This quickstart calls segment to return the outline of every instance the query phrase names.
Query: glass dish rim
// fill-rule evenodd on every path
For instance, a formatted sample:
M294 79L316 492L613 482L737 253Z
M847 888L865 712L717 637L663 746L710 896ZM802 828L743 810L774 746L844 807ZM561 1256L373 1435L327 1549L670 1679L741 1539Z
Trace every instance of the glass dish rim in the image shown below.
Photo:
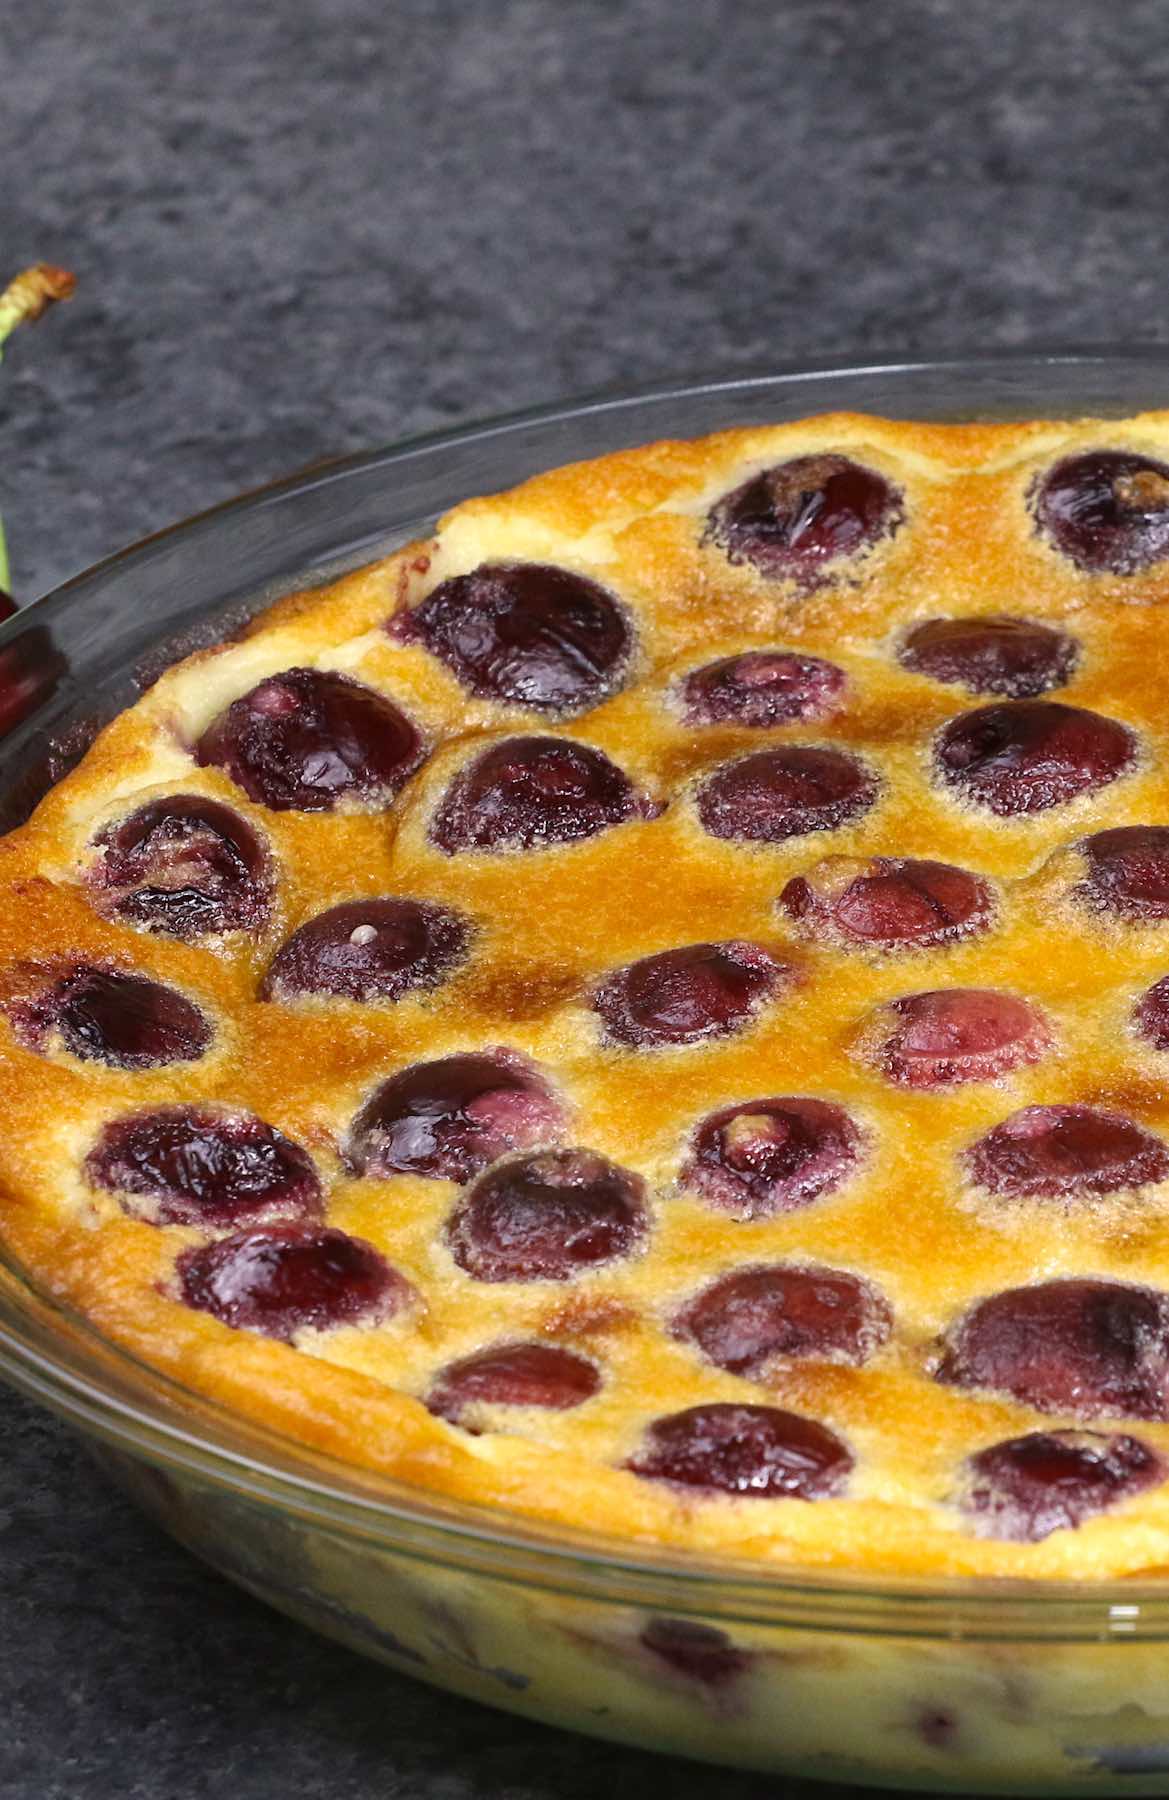
M642 385L609 384L564 398L494 414L477 415L464 422L412 434L382 446L318 459L289 473L241 491L149 533L70 576L20 608L14 620L0 621L0 648L9 638L8 626L26 619L32 609L64 603L74 589L133 561L165 541L297 490L306 491L378 464L393 464L417 453L603 411L614 412L646 402L828 379L939 375L1033 366L1044 369L1162 365L1169 374L1169 345L1143 341L1121 350L1090 345L1046 350L1024 345L923 358L892 352L863 363L844 356L805 363L747 365L738 369L718 368L685 376L664 376Z
M0 1254L0 1374L18 1389L116 1450L290 1513L321 1528L412 1558L590 1598L799 1629L951 1640L1092 1642L1169 1640L1169 1574L1096 1581L903 1576L693 1555L624 1539L544 1526L519 1514L468 1502L453 1502L318 1453L258 1426L164 1376L74 1315L66 1315ZM926 358L891 355L860 363L848 358L732 370L618 386L406 437L382 448L329 458L224 500L148 535L70 577L0 626L0 650L28 623L67 606L94 581L123 569L168 540L213 531L228 517L338 481L372 466L393 467L414 455L650 403L840 379L974 376L994 370L1149 369L1169 375L1169 345L1141 344L1120 351L1093 347L1045 351L1026 347ZM179 1406L201 1429L187 1429L171 1416ZM112 1363L112 1381L93 1373Z

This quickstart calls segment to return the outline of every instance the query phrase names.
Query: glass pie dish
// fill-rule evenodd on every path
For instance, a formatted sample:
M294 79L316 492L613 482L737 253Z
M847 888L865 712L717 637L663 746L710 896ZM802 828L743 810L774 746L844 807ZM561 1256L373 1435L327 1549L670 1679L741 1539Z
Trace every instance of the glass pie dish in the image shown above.
M272 1605L406 1673L547 1722L725 1764L878 1785L1009 1793L1169 1793L1169 1700L1164 1698L1169 1579L1107 1584L918 1580L822 1574L691 1556L551 1529L486 1507L453 1503L328 1460L232 1415L138 1363L51 1302L13 1267L0 1268L0 1371L82 1429L113 1476L179 1540ZM80 577L0 629L0 828L18 824L103 725L173 659L224 636L284 592L332 578L412 540L462 497L505 488L538 470L645 442L844 409L917 419L1119 416L1169 403L1169 352L1119 356L1011 357L714 380L583 402L463 430L314 470L175 527Z

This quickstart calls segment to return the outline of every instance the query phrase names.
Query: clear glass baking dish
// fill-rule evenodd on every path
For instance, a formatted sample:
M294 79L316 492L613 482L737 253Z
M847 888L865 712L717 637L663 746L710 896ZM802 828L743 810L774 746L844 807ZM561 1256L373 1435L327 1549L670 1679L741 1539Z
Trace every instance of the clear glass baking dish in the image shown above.
M0 1373L83 1432L106 1469L174 1536L248 1589L306 1623L410 1675L553 1724L729 1765L928 1791L1052 1794L1169 1794L1169 1579L1100 1585L865 1579L660 1555L618 1541L551 1533L511 1515L448 1503L330 1461L233 1417L116 1350L0 1263ZM1115 355L1012 355L714 379L577 402L442 434L319 468L237 500L151 538L80 576L0 627L0 829L17 824L106 721L173 658L224 635L276 596L377 557L428 528L449 504L557 464L660 438L841 408L926 419L1117 415L1169 405L1169 350Z

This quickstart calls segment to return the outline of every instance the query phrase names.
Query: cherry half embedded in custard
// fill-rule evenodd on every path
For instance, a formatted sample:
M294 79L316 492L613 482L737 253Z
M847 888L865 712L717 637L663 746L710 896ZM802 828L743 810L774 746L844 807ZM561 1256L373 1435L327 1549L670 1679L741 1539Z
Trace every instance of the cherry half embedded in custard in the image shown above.
M1169 976L1164 976L1152 985L1140 999L1134 1011L1134 1023L1138 1034L1159 1051L1169 1051Z
M845 687L845 674L837 665L815 656L783 650L757 650L726 657L693 670L681 683L680 698L684 714L689 723L703 725L724 724L759 729L771 728L795 722L822 719L835 710Z
M98 1061L127 1070L139 1070L201 1058L211 1041L212 1026L197 1006L173 988L135 974L81 964L39 994L13 1002L9 1009L17 1035L33 1049L42 1050L55 1032L64 1049L83 1060Z
M160 1225L178 1224L216 1228L320 1217L323 1206L321 1187L313 1163L304 1150L254 1115L185 1104L122 1117L107 1124L85 1160L84 1171L91 1184L119 1195L126 1211Z
M766 576L811 584L833 563L867 549L899 528L904 518L903 496L884 476L840 454L825 453L798 457L760 472L718 501L708 516L706 537L719 545L732 563L749 563Z
M597 748L562 738L532 736L506 739L481 752L456 775L439 804L430 827L430 839L443 852L530 850L582 840L647 811L626 775Z
M101 909L131 924L175 938L188 939L235 930L254 931L263 927L270 909L272 883L265 850L250 825L233 810L201 794L180 794L150 801L101 833L97 840L102 852L89 878Z
M934 753L939 775L963 799L1003 817L1035 813L1067 802L1108 785L1126 771L1136 758L1136 741L1129 729L1114 719L1056 702L1021 701L995 704L958 715L943 728L936 739Z
M1137 453L1103 449L1073 455L1057 463L1034 483L1030 494L1039 531L1078 567L1091 573L1136 574L1169 555L1169 466Z
M901 996L879 1007L862 1029L855 1052L896 1085L925 1089L993 1079L1040 1059L1051 1046L1051 1033L1037 1009L1025 999L993 989L940 989Z
M595 989L591 1004L602 1020L608 1041L634 1047L682 1045L738 1031L773 993L779 980L792 972L759 944L733 940L724 943L692 945L651 955L612 973Z
M879 856L866 859L827 858L802 875L791 878L781 893L780 904L809 937L829 936L842 945L897 951L930 948L957 941L987 928L994 915L994 900L988 882L968 871L937 861Z
M1032 1105L1015 1112L974 1143L964 1156L972 1180L991 1193L1008 1197L1065 1198L1070 1200L1140 1188L1169 1179L1169 1146L1124 1115L1085 1105Z
M639 1476L747 1498L794 1498L812 1500L838 1494L853 1467L853 1458L844 1443L827 1427L811 1419L767 1405L718 1403L696 1406L655 1420L647 1430L642 1446L625 1466Z
M191 1308L208 1312L224 1324L286 1341L305 1329L324 1331L348 1325L385 1323L413 1296L410 1284L388 1264L372 1245L336 1229L308 1223L288 1223L254 1227L182 1252L175 1263L181 1297Z
M413 723L394 703L376 691L338 672L294 667L267 678L221 713L204 732L194 752L199 764L221 766L253 801L274 810L323 811L349 799L373 806L387 806L422 760L422 738Z
M1098 832L1081 841L1077 847L1087 865L1086 878L1076 891L1076 897L1090 908L1115 915L1129 923L1151 922L1169 918L1169 826L1131 825Z
M737 1270L714 1281L692 1298L673 1319L673 1335L693 1342L710 1362L731 1373L749 1377L765 1375L771 1363L788 1359L820 1359L862 1365L889 1337L893 1317L886 1300L872 1285L847 1272L820 1267L779 1264Z
M531 563L485 563L469 573L445 580L415 607L396 616L389 628L399 639L419 641L451 670L463 687L480 697L559 716L576 715L598 704L613 689L632 647L632 634L622 607L603 587L581 575L556 566Z
M435 903L390 897L348 901L325 911L300 926L278 951L263 982L263 997L281 999L320 993L360 1002L397 1001L409 991L438 987L466 956L472 930L467 920L454 910Z
M506 1048L458 1054L409 1066L379 1085L355 1117L345 1147L349 1167L360 1176L386 1177L399 1173L464 1182L510 1151L554 1143L563 1135L564 1111L542 1074L523 1056Z
M800 745L786 745L754 752L719 767L701 783L695 800L702 828L712 836L729 840L777 842L810 832L835 830L871 809L878 794L878 780L864 763L844 751Z
M1141 1286L1095 1278L1070 1278L1002 1291L974 1305L948 1333L934 1374L937 1381L962 1388L1004 1392L1036 1410L1089 1418L1107 1414L1159 1421L1169 1420L1169 1294Z
M1059 1430L1032 1433L989 1446L968 1459L960 1504L977 1536L1009 1541L1038 1542L1060 1529L1071 1529L1165 1480L1169 1468L1147 1444L1129 1435Z
M684 1186L695 1190L703 1199L742 1220L766 1218L802 1207L839 1187L857 1165L861 1144L860 1134L844 1109L834 1103L803 1096L751 1100L716 1111L701 1122L694 1136L692 1153L680 1176Z
M552 1344L535 1341L498 1345L449 1364L438 1376L425 1403L431 1412L453 1423L463 1424L465 1411L482 1406L533 1407L564 1411L580 1405L599 1391L602 1380L595 1364L586 1357Z
M1068 683L1078 658L1078 645L1065 631L1035 621L1000 615L929 619L911 628L898 651L898 662L908 670L980 695L996 695L1015 700L1031 698Z
M502 1162L479 1178L448 1221L446 1240L455 1262L468 1275L481 1282L567 1280L587 1270L630 1255L640 1246L646 1231L644 1184L640 1177L588 1149L538 1151Z

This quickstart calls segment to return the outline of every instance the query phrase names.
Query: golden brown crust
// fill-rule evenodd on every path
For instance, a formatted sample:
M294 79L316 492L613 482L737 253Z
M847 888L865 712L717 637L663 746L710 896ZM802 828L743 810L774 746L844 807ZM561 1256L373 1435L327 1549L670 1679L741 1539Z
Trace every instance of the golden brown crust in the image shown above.
M1036 535L1024 498L1036 473L1077 447L1169 452L1169 414L1126 421L937 427L842 415L653 446L561 469L449 513L435 536L322 591L280 601L240 640L187 658L109 727L23 829L0 844L0 1003L30 984L29 967L96 959L161 977L204 1005L218 1031L203 1059L139 1074L25 1048L1 1019L3 1236L36 1278L117 1341L185 1383L328 1452L445 1494L638 1539L781 1561L922 1572L1100 1577L1169 1564L1169 1487L1035 1545L974 1538L948 1504L962 1459L981 1446L1052 1422L1017 1402L939 1386L927 1368L935 1338L977 1297L1059 1273L1109 1276L1169 1289L1166 1189L1077 1211L972 1198L956 1175L958 1152L1020 1105L1075 1100L1113 1106L1169 1134L1164 1058L1137 1042L1127 1023L1134 998L1169 968L1169 924L1125 930L1073 907L1077 838L1108 825L1169 821L1162 606L1169 600L1169 561L1139 576L1083 575ZM311 1152L329 1191L329 1221L375 1244L420 1293L419 1304L380 1329L344 1328L297 1349L219 1324L174 1298L173 1259L198 1233L136 1221L84 1183L79 1166L100 1125L118 1113L195 1096L251 1109ZM352 1179L337 1150L346 1126L375 1082L416 1059L494 1043L515 1047L548 1071L572 1112L571 1137L646 1177L653 1223L645 1251L565 1284L478 1284L457 1270L441 1238L457 1190L445 1181ZM1143 746L1135 769L1101 791L1019 820L966 810L931 778L927 747L939 726L979 701L901 669L891 647L911 620L976 612L1068 621L1083 650L1066 699L1129 724ZM385 619L445 579L493 558L551 561L595 578L623 600L638 641L625 685L599 707L561 725L469 697L438 660L384 632ZM253 806L219 769L195 767L189 747L224 706L264 677L295 664L340 668L390 696L421 725L431 756L391 809L321 815ZM83 883L95 831L153 793L214 795L238 810L269 845L278 874L274 915L264 933L188 945L136 931L96 913ZM451 775L485 739L534 729L601 747L666 809L580 843L524 856L443 855L427 839L427 822ZM892 1341L864 1367L789 1361L762 1384L718 1371L670 1336L665 1322L713 1273L770 1260L831 1264L876 1282L894 1310ZM905 493L906 525L832 581L805 593L732 562L702 535L708 507L757 470L787 457L840 450L887 474ZM454 904L478 927L469 963L439 992L387 1005L259 1002L256 986L275 949L298 924L340 899L397 893ZM764 1399L826 1421L857 1457L846 1497L809 1503L680 1495L620 1469L650 1419L701 1401ZM737 1222L680 1190L677 1170L696 1121L717 1106L772 1093L815 1095L845 1103L867 1136L862 1169L835 1195L771 1220ZM982 872L997 890L994 930L911 958L850 956L802 934L774 905L783 884L827 855L932 857ZM601 973L668 946L730 937L758 940L798 967L801 980L739 1035L673 1051L606 1048L582 996ZM995 1082L918 1093L894 1088L851 1050L864 1016L894 995L947 985L1025 992L1053 1022L1056 1053ZM704 835L690 797L696 776L741 751L784 742L844 744L881 772L879 804L840 830L754 847ZM428 1414L420 1399L440 1367L484 1344L541 1332L596 1358L605 1383L587 1405L474 1437ZM671 697L680 675L723 654L778 645L824 655L846 670L849 704L826 724L759 731L686 725ZM1169 1454L1169 1425L1140 1424L1140 1436Z

